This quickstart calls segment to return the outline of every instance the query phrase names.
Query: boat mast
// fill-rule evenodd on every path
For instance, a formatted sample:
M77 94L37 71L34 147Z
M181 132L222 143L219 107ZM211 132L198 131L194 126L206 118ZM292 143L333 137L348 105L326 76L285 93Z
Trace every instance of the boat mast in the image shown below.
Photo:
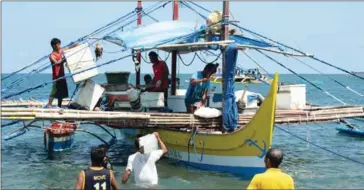
M229 19L229 0L224 0L223 3L223 23L221 31L221 39L222 41L230 39L229 38L229 27L228 23ZM222 77L222 108L222 113L224 113L224 100L225 90L226 92L225 86L226 80L224 80L224 77ZM226 73L225 67L226 59L225 54L226 54L225 50L223 50L222 65L222 76ZM222 127L223 125L223 116L222 118Z
M176 95L176 79L177 61L177 50L173 50L172 53L172 61L171 68L172 66L171 87L171 95ZM173 20L178 20L178 18L179 12L178 14L179 8L179 4L178 0L174 0L173 5Z
M141 67L141 53L137 53L136 56L137 61L139 64L139 68L136 69L136 86L139 86L140 84L140 75L141 71L140 73ZM142 8L142 0L138 0L137 3L137 8L138 12L137 17L138 15L137 22L137 26L140 26L142 23L142 12L141 14Z

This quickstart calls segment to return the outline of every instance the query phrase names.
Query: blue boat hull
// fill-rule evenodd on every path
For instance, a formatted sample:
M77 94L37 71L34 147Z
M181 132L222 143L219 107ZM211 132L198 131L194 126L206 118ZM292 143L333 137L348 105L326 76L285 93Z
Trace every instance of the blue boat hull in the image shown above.
M364 130L353 129L347 128L346 128L339 127L335 129L337 130L341 133L348 134L348 135L357 136L364 137Z

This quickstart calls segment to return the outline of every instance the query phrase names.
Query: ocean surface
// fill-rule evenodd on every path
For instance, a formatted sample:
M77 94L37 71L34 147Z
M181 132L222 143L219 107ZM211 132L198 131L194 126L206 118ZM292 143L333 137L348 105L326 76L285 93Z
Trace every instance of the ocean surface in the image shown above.
M52 188L67 189L74 188L77 176L80 171L88 166L90 159L89 155L90 147L101 144L99 140L85 133L76 134L76 146L71 150L55 154L53 159L47 159L47 153L44 149L43 140L43 131L39 129L32 129L25 134L9 141L2 140L1 148L2 152L1 163L1 181L2 189L48 189ZM294 177L296 188L315 189L358 189L364 187L364 166L346 159L342 158L299 139L279 129L274 129L273 146L282 149L284 153L284 159L282 165L282 169ZM159 177L159 188L176 189L194 189L199 188L208 189L212 188L221 189L245 189L249 181L227 174L197 170L186 166L169 163L167 159L160 160L157 166ZM357 138L338 134L335 128L340 125L334 122L327 124L293 125L278 125L293 134L340 154L364 163L364 138ZM364 104L364 97L359 96L332 81L329 77L333 78L349 86L359 92L364 93L363 81L348 75L307 75L301 75L348 104ZM121 178L129 155L134 152L133 145L128 143L120 131L110 130L118 136L118 142L109 150L109 155L116 171L115 175L121 188L137 188L131 179L127 185L121 186ZM312 86L307 84L307 101L314 104L327 105L339 105L342 104ZM51 80L51 74L40 74L26 79L20 85L5 91L2 96L23 90L45 82ZM48 85L34 91L24 94L20 97L25 100L31 97L41 100L47 100L51 86ZM282 74L279 79L286 84L293 83L306 84L296 76ZM266 94L268 86L263 84L257 85L251 84L248 90ZM86 126L81 127L108 139L108 134L93 126ZM185 81L191 75L185 74L180 74L181 84L180 88L187 88ZM11 79L3 81L1 88L3 89L10 82L19 77L25 77L26 75L20 74ZM92 79L100 84L106 82L106 77L102 74ZM10 131L16 129L19 125L2 128L2 137ZM68 79L69 96L71 96L75 87L72 81ZM364 121L350 120L364 130ZM130 75L130 83L134 83L135 75ZM236 90L242 89L244 85L237 85ZM12 98L19 99L20 95ZM221 86L216 85L219 91Z

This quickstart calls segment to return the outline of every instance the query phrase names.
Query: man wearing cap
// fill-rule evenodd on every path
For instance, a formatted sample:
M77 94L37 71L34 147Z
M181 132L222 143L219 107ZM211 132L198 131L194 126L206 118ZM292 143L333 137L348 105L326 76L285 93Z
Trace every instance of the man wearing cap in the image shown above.
M205 66L205 67L203 71L199 71L193 74L190 79L190 83L187 92L186 91L185 102L186 108L188 113L194 113L195 110L200 107L205 105L207 98L207 94L210 87L210 76L215 73L219 64L214 64L210 63Z
M157 53L153 51L152 50L149 54L149 58L152 63L153 63L153 67L154 77L151 83L151 84L148 85L145 90L147 91L154 92L164 92L165 104L166 107L167 105L168 91L168 82L169 70L167 65L164 61L160 60L159 61L159 57Z

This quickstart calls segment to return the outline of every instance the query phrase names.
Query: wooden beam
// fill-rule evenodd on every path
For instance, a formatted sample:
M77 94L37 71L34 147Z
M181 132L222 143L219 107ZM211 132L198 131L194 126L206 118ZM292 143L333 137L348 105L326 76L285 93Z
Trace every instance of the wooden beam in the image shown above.
M171 95L176 95L176 85L177 71L176 73L177 67L177 55L178 51L174 50L173 52L172 50L172 60L171 67L172 65L171 82ZM179 4L178 0L174 0L173 5L173 20L178 20L178 12Z

